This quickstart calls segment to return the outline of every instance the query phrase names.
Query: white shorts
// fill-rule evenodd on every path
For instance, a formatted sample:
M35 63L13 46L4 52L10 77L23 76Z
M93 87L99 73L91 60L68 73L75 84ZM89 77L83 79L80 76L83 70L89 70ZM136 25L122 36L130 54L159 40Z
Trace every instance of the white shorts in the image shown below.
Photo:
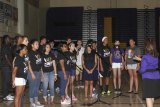
M122 63L112 63L112 68L121 68L122 67Z
M137 66L139 65L135 64L127 64L127 69L135 69L133 70L137 69Z
M26 85L26 80L23 78L17 78L16 76L15 81L15 86L21 86Z

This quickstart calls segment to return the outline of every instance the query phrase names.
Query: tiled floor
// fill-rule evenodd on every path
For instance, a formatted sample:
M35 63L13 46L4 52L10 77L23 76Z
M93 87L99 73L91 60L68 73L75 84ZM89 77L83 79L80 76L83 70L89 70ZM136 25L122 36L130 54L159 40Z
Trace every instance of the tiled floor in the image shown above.
M120 96L116 98L112 98L117 96L113 93L112 93L109 95L105 95L100 97L100 100L102 100L110 104L110 105L105 104L101 103L97 103L93 105L91 105L89 104L95 101L96 101L96 97L95 99L87 100L84 99L84 89L76 89L76 95L78 99L78 101L76 102L74 102L73 107L80 107L87 106L88 103L88 106L95 107L146 107L145 102L145 100L142 100L142 94L141 87L139 89L139 94L132 94L124 93L128 91L128 87L129 87L128 83L128 79L124 77L122 80L123 80L122 84L122 88L123 92L122 96ZM49 105L45 107L69 107L70 105L67 106L65 105L62 106L60 103L60 97L57 93L55 96L55 103L53 105ZM0 107L13 107L13 102L1 101L0 102ZM25 102L25 107L29 107L28 96L27 98L27 93L26 91ZM154 107L160 107L160 99L157 99L155 102L155 103ZM43 103L42 95L40 93L40 98L39 98L41 103ZM110 88L111 92L113 89L111 86ZM139 85L141 86L141 84Z

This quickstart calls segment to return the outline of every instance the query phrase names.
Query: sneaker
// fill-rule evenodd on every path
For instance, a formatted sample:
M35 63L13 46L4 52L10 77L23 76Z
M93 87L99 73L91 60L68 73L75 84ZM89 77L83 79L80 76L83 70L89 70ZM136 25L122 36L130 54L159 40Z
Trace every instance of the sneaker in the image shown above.
M67 95L65 99L68 101L71 101L71 98L68 96Z
M61 104L64 105L68 105L72 103L66 99L63 101L61 99Z
M92 96L93 98L97 98L98 96L98 94L97 93L93 93Z
M7 97L3 98L3 100L8 101L13 101L15 99L9 96L5 96Z
M107 93L108 95L112 93L112 91L108 90Z
M79 87L83 89L85 87L82 85Z
M72 98L73 101L77 101L78 100L74 95Z
M30 106L31 107L36 107L35 103L31 103Z
M120 89L117 90L119 95L120 94L122 93L122 90Z
M14 96L13 96L9 94L8 96L14 99Z
M118 89L114 89L114 93L117 94L118 93Z
M106 94L106 92L104 91L102 91L102 95Z
M36 103L35 101L35 106L38 107L36 106L40 107L44 107L44 105L41 105L39 101L37 101Z

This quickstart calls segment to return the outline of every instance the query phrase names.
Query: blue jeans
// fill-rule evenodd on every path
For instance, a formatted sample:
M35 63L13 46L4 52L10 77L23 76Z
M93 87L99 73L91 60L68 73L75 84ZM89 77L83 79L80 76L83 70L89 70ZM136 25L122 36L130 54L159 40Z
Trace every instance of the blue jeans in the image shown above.
M64 79L64 73L62 71L58 71L58 75L60 79L60 94L61 96L65 96L65 90L67 82L68 81Z
M31 73L28 73L28 77L29 87L29 99L30 103L33 103L33 100L38 101L39 85L40 87L41 77L41 72L39 71L40 72L35 71L33 72L36 78L37 79L33 80L32 79Z
M11 83L11 77L12 79L11 74L12 76L11 71L12 70L8 67L2 67L2 71L3 83L2 81L3 87L3 98L5 98L9 93L9 91Z
M44 74L43 87L43 96L46 97L47 96L47 92L48 84L49 83L50 92L50 96L54 96L54 75L53 71L45 73Z

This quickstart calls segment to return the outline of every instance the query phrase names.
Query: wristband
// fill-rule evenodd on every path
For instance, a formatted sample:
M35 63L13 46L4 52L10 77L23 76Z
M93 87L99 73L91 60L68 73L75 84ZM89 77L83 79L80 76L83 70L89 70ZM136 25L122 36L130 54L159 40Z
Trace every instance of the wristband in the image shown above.
M56 76L59 74L54 74Z

